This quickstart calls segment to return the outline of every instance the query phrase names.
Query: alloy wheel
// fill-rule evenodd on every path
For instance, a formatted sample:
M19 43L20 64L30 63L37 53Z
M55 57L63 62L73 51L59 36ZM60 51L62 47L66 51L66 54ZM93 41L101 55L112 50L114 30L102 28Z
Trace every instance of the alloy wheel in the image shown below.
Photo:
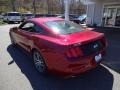
M37 70L41 73L45 73L46 71L46 66L44 61L42 57L38 51L34 51L33 56L35 66Z

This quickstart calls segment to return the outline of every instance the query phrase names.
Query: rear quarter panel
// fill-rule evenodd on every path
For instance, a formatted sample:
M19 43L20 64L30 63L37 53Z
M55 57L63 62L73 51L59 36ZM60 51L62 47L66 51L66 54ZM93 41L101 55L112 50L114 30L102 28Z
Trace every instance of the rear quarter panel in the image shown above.
M52 38L48 36L36 36L34 37L33 38L34 42L34 46L31 48L37 48L38 51L39 49L39 51L42 55L46 63L49 68L48 69L53 71L55 69L60 70L62 66L62 68L64 68L64 64L68 63L64 61L65 55L64 57L64 52L67 48L66 47L68 46L64 45L57 43L55 43L59 41L59 40L54 38L50 39ZM60 64L63 63L63 65Z

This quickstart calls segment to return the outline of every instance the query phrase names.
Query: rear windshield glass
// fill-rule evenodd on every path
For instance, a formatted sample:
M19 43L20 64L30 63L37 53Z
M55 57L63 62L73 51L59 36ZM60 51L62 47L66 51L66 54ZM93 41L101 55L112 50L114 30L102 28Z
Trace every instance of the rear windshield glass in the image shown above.
M48 27L52 29L55 33L66 34L70 34L75 32L79 32L83 31L82 27L79 25L70 21L60 20L62 21L50 21L45 23Z
M20 13L8 13L8 16L20 16Z

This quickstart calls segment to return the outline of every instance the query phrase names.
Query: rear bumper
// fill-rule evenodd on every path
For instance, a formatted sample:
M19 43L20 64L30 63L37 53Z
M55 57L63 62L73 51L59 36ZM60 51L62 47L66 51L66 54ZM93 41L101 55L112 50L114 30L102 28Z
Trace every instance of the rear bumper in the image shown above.
M76 63L76 66L71 68L67 68L62 72L61 73L62 76L66 76L69 77L80 74L95 68L99 65L101 61L96 63L93 63L94 60L91 60L91 62L84 64L79 64L77 65Z
M49 71L55 74L62 76L70 76L77 75L81 73L85 72L94 68L98 66L102 60L102 59L98 62L95 61L95 56L97 53L95 54L79 59L74 61L70 61L66 59L60 59L60 61L57 60L59 62L56 62L56 59L51 65L52 65L52 68L49 68L49 64L48 67ZM99 53L101 53L103 58L104 54L104 51L102 51L98 52ZM60 57L58 56L57 56L58 58Z

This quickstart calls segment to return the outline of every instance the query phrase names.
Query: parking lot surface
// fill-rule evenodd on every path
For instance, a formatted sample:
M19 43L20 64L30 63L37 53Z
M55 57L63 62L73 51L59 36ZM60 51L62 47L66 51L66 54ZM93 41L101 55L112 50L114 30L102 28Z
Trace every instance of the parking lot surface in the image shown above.
M119 73L120 73L120 28L96 28L95 30L99 32L100 32L104 33L107 39L108 46L106 50L107 51L105 59L103 62L103 63L112 69Z
M119 75L120 67L120 43L119 41L120 33L113 33L112 30L108 33L102 29L103 31L107 37L109 46L108 45L107 51L107 55L104 60L102 65L99 66L95 69L85 73L73 78L66 79L62 78L52 75L42 75L37 72L30 57L22 49L15 47L10 44L9 31L10 28L14 26L19 26L16 24L13 24L9 25L4 25L0 26L0 90L120 90L120 73ZM112 34L117 34L117 36L115 35Z

